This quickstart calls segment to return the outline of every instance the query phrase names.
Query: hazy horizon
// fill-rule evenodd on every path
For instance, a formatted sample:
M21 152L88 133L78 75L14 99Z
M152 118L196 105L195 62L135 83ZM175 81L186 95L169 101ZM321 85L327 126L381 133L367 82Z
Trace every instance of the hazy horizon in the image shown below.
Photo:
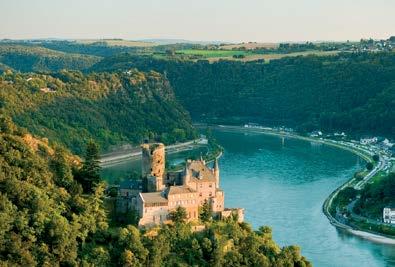
M63 1L38 0L34 1L22 0L0 2L0 39L106 39L119 38L127 40L160 39L181 39L193 41L254 42L343 41L356 41L362 38L385 39L395 34L395 17L392 13L395 8L395 1L386 0L368 1L335 0L331 1L303 0L299 1L285 0L276 1L270 0L221 0L213 1L205 0L197 1L167 0L165 4L157 0L138 1L116 0L118 1L92 0L79 1L75 0Z

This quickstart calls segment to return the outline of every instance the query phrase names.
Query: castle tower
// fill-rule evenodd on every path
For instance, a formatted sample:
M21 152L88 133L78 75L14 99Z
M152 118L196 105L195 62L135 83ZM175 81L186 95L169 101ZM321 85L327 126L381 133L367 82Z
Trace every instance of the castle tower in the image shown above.
M214 165L213 170L216 181L216 188L219 188L219 178L220 172L218 163L218 159L216 158L214 162Z
M190 181L191 176L189 175L191 175L188 167L189 159L187 162L186 160L185 171L184 169L183 185L188 185L188 184Z
M143 179L146 179L147 185L147 192L154 192L162 190L164 188L164 184L163 179L164 181L165 163L165 146L161 143L141 144L142 152L142 175Z

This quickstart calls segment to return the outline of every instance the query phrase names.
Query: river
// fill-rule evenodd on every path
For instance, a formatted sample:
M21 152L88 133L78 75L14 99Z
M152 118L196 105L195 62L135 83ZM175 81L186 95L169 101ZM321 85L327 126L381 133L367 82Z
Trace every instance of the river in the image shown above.
M326 197L335 189L350 178L354 172L360 169L364 164L363 160L350 152L329 146L290 138L284 140L280 137L254 133L231 132L215 130L214 134L218 141L225 149L223 156L220 160L221 186L225 192L225 205L229 207L245 207L245 219L256 228L262 225L268 225L272 227L274 240L281 246L295 244L300 246L303 254L317 266L395 266L395 246L374 243L337 229L331 225L322 211L322 205ZM108 178L125 175L133 168L138 168L138 164L127 162L104 170L103 175ZM172 161L178 161L186 155L177 157L173 155Z

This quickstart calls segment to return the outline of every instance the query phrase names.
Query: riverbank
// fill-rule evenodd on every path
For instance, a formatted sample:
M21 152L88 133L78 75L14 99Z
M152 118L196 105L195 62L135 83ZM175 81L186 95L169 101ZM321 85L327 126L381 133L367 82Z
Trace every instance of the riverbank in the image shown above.
M229 131L259 133L289 138L293 138L332 146L349 151L359 156L368 162L372 162L372 153L369 151L348 145L336 141L325 139L321 139L301 136L290 132L278 131L256 128L250 128L239 126L231 126L217 125L212 127L216 129ZM331 224L340 229L342 229L352 234L374 242L386 244L395 245L395 239L381 234L364 229L354 228L348 225L341 223L332 216L329 211L332 205L334 199L340 191L354 183L356 178L352 178L345 183L330 194L323 204L323 211L329 220ZM375 173L369 172L363 180L363 186L381 169L379 168L374 168ZM383 166L380 162L377 166Z
M216 129L223 129L236 131L241 132L239 131L254 133L260 133L270 135L297 139L312 142L319 143L339 148L345 150L349 151L361 157L366 161L372 161L371 157L365 153L344 145L339 144L335 141L331 140L314 138L298 135L290 132L270 130L255 128L248 128L241 126L218 125L209 126Z

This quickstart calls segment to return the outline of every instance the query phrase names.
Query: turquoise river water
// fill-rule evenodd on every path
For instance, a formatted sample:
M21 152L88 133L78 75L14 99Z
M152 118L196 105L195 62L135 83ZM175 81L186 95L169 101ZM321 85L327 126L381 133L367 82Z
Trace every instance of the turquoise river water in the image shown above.
M250 223L256 228L262 225L270 225L273 230L273 237L280 246L295 244L300 246L303 254L316 266L395 266L395 246L374 243L333 227L322 212L322 205L325 199L330 193L347 180L364 165L363 160L350 152L324 145L295 139L282 139L281 137L259 134L236 132L230 132L215 130L214 134L218 141L225 149L223 156L220 160L221 186L225 192L225 205L229 207L245 207L245 220ZM102 173L108 179L114 179L127 176L133 169L139 170L139 162L126 162L106 169ZM182 160L186 155L172 156L169 160L175 162Z

